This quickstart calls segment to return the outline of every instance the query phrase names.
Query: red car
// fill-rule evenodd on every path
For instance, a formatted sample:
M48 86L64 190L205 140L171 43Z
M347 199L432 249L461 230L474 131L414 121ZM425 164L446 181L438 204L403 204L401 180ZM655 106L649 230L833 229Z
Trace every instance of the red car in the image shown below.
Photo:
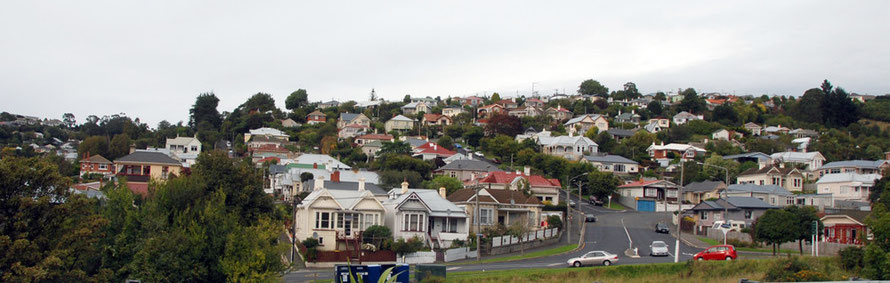
M732 245L718 245L716 246L712 246L696 254L692 257L696 260L732 260L737 259L737 253Z

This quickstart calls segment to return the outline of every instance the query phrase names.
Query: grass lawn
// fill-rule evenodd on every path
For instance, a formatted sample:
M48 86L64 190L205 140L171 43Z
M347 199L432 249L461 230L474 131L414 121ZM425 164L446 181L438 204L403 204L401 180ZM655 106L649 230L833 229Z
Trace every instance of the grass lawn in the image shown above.
M466 261L453 264L456 265L499 262L520 260L525 259L543 257L559 254L571 251L577 248L577 244L569 244L549 249L528 253L524 255L518 255L503 257L484 259L478 262L476 261Z
M609 206L608 200L604 202L604 203L603 207L614 210L626 210L626 207L625 207L618 202L613 199L612 203L611 201L611 206Z
M577 268L541 268L478 272L448 272L446 282L470 282L474 283L493 282L592 282L596 281L605 282L738 282L743 278L755 280L764 280L768 271L781 270L786 268L785 258L768 259L694 262L648 264L642 265L621 265L605 267L604 266ZM852 275L842 269L837 259L828 257L818 258L802 257L801 261L808 265L811 271L810 275L818 273L825 280L845 280Z
M736 247L737 252L738 251L755 252L772 253L772 248L762 248L740 247ZM698 239L710 245L722 245L723 243L722 241L709 238L705 237L698 236ZM799 251L797 250L779 249L777 254L790 254L794 255L799 254Z

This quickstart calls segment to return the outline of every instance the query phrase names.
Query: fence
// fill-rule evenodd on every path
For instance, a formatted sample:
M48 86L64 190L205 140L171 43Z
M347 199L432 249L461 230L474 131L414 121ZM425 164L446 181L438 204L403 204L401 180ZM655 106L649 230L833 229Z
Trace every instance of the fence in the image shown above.
M855 246L855 245L825 242L819 242L819 255L837 255L841 249L848 247ZM733 231L729 231L726 235L726 239L737 240L745 242L753 242L750 234ZM717 229L709 228L707 230L707 237L713 239L717 240L722 242L724 236L721 230ZM800 247L799 243L796 241L780 244L779 249L799 251ZM808 242L804 242L802 245L804 254L809 254L813 246ZM771 249L771 247L764 245L764 248Z
M467 246L462 248L449 249L444 251L444 261L447 262L466 259L471 258L475 258L477 255L477 251L473 250L472 252Z
M405 255L401 257L397 258L397 263L413 264L434 263L436 260L436 252L432 251L428 252L417 252Z
M521 242L527 242L538 239L546 239L558 236L559 235L557 227L551 229L547 229L536 231L526 233ZM491 246L496 247L512 245L520 243L520 238L513 236L502 236L500 237L495 237L491 239Z

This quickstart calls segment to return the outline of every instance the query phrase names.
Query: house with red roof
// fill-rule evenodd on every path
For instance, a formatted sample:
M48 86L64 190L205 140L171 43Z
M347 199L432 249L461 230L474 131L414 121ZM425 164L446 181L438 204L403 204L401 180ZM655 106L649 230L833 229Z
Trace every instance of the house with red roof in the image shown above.
M539 99L535 98L530 98L526 100L524 104L527 107L535 107L539 108L543 107L546 103L543 101Z
M443 115L439 114L424 114L422 118L422 125L427 126L439 125L444 127L452 124L452 119L448 116Z
M317 110L314 111L307 115L307 124L312 125L318 124L322 124L326 122L326 115L323 113Z
M545 109L545 114L552 117L554 120L559 121L569 119L573 116L572 112L566 109L561 107L561 105L557 105L559 106L556 108L551 107L546 110Z
M505 99L497 102L495 102L495 104L499 104L503 106L507 109L513 109L518 107L519 105L515 101L507 99Z
M113 163L100 155L91 155L88 153L84 153L84 158L80 160L80 175L82 176L85 174L92 174L113 175L114 173Z
M670 181L662 180L647 180L641 179L630 183L622 185L617 188L617 193L620 195L619 202L626 207L634 209L638 211L647 211L651 212L658 211L670 211L666 208L669 204L676 208L678 197L678 186Z
M466 105L475 106L480 105L484 103L484 99L479 97L473 96L469 96L471 97L459 98L455 98L459 101L460 101L462 105Z
M480 107L477 111L477 117L480 118L488 118L495 113L502 113L506 111L505 107L503 105L497 104L492 104Z
M539 201L547 201L555 204L559 202L559 191L561 187L559 180L551 178L546 178L542 176L530 174L530 170L527 166L524 172L509 172L499 171L491 172L484 178L478 181L482 185L487 185L492 189L496 189L516 191L530 190L533 196L537 197Z
M447 196L447 200L466 211L470 222L469 230L474 233L479 233L476 221L482 230L500 225L508 227L514 224L518 224L526 226L533 231L541 229L543 219L542 214L543 205L538 198L527 196L519 191L495 189L480 189L477 193L474 189L466 188L457 191ZM477 196L480 216L476 217L476 212Z
M428 142L414 149L413 157L422 157L423 160L433 160L437 158L445 158L450 157L456 154L456 152L447 149L432 142Z

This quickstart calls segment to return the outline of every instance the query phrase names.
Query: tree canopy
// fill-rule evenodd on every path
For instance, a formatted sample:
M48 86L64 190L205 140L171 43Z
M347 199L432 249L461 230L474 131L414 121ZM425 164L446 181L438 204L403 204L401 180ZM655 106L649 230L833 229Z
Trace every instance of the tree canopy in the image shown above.
M607 97L609 93L609 89L601 84L601 83L593 79L589 79L582 82L579 87L578 92L579 94L588 95L593 95L601 97Z

